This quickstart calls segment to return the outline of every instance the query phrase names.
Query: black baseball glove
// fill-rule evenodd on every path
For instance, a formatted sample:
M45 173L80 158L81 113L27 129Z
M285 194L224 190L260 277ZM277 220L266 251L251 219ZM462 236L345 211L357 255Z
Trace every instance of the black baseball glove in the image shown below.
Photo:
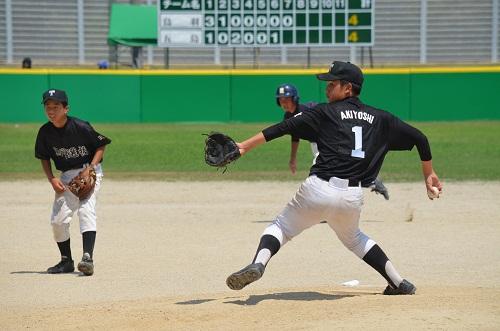
M376 178L370 187L371 188L371 192L375 192L377 194L381 194L387 200L389 200L389 194L387 189L383 183L380 179Z
M206 134L207 137L205 141L205 148L204 152L205 156L205 161L208 165L219 168L223 167L227 167L228 164L236 160L241 156L239 148L234 140L230 137L224 134L217 132L211 132L210 134Z

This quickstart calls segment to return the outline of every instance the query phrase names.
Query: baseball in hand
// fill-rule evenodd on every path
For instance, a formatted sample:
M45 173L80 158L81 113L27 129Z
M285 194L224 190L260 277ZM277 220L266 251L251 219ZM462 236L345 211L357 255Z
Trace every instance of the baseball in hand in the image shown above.
M440 193L438 188L434 186L431 188L431 192L429 189L427 192L429 198L432 199L439 198Z

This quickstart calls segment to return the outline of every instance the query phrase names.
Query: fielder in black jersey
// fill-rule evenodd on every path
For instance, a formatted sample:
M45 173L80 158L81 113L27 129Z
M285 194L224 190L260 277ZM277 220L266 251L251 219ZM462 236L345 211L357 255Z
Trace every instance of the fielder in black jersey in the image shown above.
M93 255L96 233L96 199L101 183L103 174L101 164L103 158L105 147L111 140L95 131L89 123L73 117L67 116L69 110L67 94L63 91L52 89L44 92L42 102L49 121L40 128L36 139L35 150L35 157L41 160L42 167L55 192L55 197L52 210L51 223L55 240L61 253L61 261L54 266L47 269L47 273L66 273L74 271L74 264L71 253L69 225L73 215L77 212L80 222L80 230L83 241L83 256L81 261L78 265L78 269L86 275L92 275L94 271ZM96 173L96 181L93 193L87 198L81 201L65 187L80 171L89 171L92 167ZM51 160L53 161L56 169L61 171L61 178L54 176L52 169Z
M407 280L401 277L392 263L376 242L359 230L359 219L363 202L363 193L361 187L369 184L376 178L386 154L389 150L410 150L416 145L422 163L422 167L426 188L429 196L435 190L441 192L442 186L432 166L430 146L425 135L388 112L365 105L358 98L363 82L363 74L358 67L350 63L335 61L331 66L329 72L317 75L318 79L328 81L326 92L329 103L317 105L312 111L301 112L289 119L265 129L249 139L238 144L241 155L262 144L286 134L293 134L301 138L310 137L317 142L319 154L315 164L311 168L309 176L302 184L293 198L264 231L252 263L246 267L230 275L225 281L230 289L239 290L262 277L266 266L270 259L283 245L306 229L318 223L324 218L344 245L383 276L388 284L383 293L387 295L399 295L414 294L417 288Z
M314 102L309 102L305 104L299 104L300 97L297 88L291 84L282 84L277 88L275 96L277 105L283 109L284 113L284 121L300 113L313 109L318 104ZM291 134L291 151L290 153L289 168L294 175L296 171L296 158L300 140L300 136L292 132ZM371 188L371 191L382 195L387 200L389 200L389 194L387 189L380 178L377 178L368 185L362 186ZM314 158L313 161L313 165L314 165L319 154L318 147L313 134L308 132L302 132L302 139L309 141Z

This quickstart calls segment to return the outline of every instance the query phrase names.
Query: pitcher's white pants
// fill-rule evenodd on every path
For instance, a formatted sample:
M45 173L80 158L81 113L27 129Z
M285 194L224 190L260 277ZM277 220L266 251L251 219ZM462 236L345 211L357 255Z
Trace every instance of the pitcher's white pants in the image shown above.
M263 234L271 234L280 240L281 246L306 229L325 220L334 231L345 246L359 257L362 258L376 243L359 230L359 221L363 199L363 192L361 187L348 187L348 181L332 177L329 182L322 180L315 176L310 176L304 181L295 195L271 225L266 228Z
M80 221L80 233L91 231L96 231L96 199L101 183L103 175L101 166L100 164L95 167L96 175L96 182L94 190L88 198L82 201L67 189L62 193L56 193L52 209L51 222L54 238L56 242L62 242L68 240L70 237L69 227L74 214L76 211ZM82 169L74 169L66 171L61 174L61 180L66 186Z

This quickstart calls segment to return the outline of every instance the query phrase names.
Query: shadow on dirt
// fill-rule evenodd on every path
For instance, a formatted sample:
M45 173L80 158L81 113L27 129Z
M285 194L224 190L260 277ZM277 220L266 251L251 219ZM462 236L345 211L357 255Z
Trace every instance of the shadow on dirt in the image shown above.
M267 300L280 300L303 301L314 301L333 300L337 300L361 295L365 295L365 293L353 293L333 294L329 294L307 291L309 292L295 292L277 293L261 295L252 295L247 298L249 299L243 300L228 301L224 303L228 303L242 305L256 305L261 302Z

